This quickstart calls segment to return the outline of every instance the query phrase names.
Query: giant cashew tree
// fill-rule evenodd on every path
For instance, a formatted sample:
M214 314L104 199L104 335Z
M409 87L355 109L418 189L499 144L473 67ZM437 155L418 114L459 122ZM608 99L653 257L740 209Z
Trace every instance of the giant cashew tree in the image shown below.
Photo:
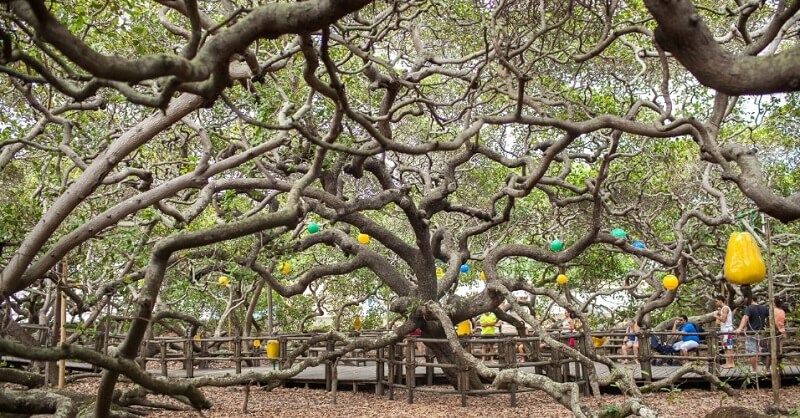
M800 215L796 142L800 64L797 40L800 2L716 2L679 0L534 2L473 0L435 1L310 0L299 2L160 0L150 2L3 0L0 18L0 175L5 193L0 196L0 290L4 310L0 351L38 361L77 357L103 369L99 390L91 399L49 393L36 412L75 414L78 404L90 402L97 417L120 414L144 395L112 396L121 375L150 393L165 394L198 409L210 406L199 387L260 380L274 385L305 368L355 349L382 347L416 329L449 342L429 345L438 360L472 365L471 385L521 385L541 389L579 417L602 413L583 406L575 383L559 383L539 375L489 369L459 347L452 325L491 310L520 328L527 324L549 345L587 366L593 390L616 381L631 394L623 413L650 413L635 384L602 355L580 353L549 337L542 322L553 305L576 312L587 330L611 306L648 327L669 319L674 305L701 314L711 291L720 291L741 304L740 289L725 283L721 267L726 235L740 227L758 233L774 218L770 247L778 295L796 290L795 221ZM252 335L305 328L308 318L325 313L336 315L335 329L319 338L342 340L335 351L275 373L168 383L148 376L133 360L156 329L187 335L202 333ZM57 289L64 289L77 330L113 326L126 336L111 354L102 354L81 345L79 331L68 344L55 348L21 324L52 324ZM375 326L396 325L373 338L339 332L367 305ZM27 391L0 390L0 408L13 412L44 388ZM274 297L284 322L265 324L264 299ZM665 291L659 280L667 272L681 278L678 292ZM598 379L595 362L608 364L613 373ZM561 288L553 280L558 273L569 275L569 285ZM526 308L514 294L530 295ZM688 365L677 373L703 371Z

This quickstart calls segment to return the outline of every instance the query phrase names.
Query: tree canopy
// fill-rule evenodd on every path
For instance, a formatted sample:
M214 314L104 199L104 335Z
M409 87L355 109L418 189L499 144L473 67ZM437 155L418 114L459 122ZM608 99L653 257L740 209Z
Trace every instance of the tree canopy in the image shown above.
M0 178L7 192L0 196L0 286L7 323L48 324L52 318L57 284L65 279L71 315L84 328L95 327L103 315L119 316L126 337L114 357L90 358L105 370L95 412L107 416L118 375L135 375L129 367L143 340L157 326L176 332L252 335L311 328L314 316L333 315L335 329L346 329L357 316L370 328L388 328L373 344L386 344L421 326L427 335L452 336L452 324L488 311L522 310L512 291L527 294L530 311L542 316L553 305L576 312L587 326L634 317L641 325L654 326L678 313L705 313L711 292L725 293L732 304L743 304L742 290L726 282L721 265L730 232L752 231L770 253L770 273L782 298L796 290L796 221L800 216L796 132L800 78L797 38L800 2L719 2L678 0L533 2L500 0L410 1L320 0L266 2L173 0L137 2L5 0L0 20ZM188 397L195 408L203 405L190 384L171 391L155 385L149 390ZM666 273L679 277L680 289L668 292L660 283ZM521 316L544 333L540 317ZM555 277L566 273L569 286L558 286ZM579 416L583 410L564 398L564 404ZM438 355L461 355L441 346Z

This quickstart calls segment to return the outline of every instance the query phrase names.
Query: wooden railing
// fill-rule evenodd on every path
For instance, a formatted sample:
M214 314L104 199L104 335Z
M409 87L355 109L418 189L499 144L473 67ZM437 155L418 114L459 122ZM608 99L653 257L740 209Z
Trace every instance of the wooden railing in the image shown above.
M430 344L445 343L444 339L409 337L400 342L376 350L351 352L337 361L325 361L325 385L328 390L337 390L337 364L348 364L375 368L376 393L380 394L388 391L390 400L394 398L394 389L406 389L408 402L413 402L414 391L460 394L464 405L469 395L504 393L510 394L512 405L516 403L516 395L520 390L512 386L504 390L471 390L467 377L472 370L455 364L443 363L434 358L429 349L418 353L414 347L417 342ZM190 339L182 338L157 338L149 342L160 347L157 355L143 359L146 363L155 362L159 364L161 374L167 376L170 363L178 363L188 377L193 377L195 369L206 369L214 362L234 368L238 375L244 366L271 366L280 369L289 368L288 356L316 335L309 334L283 334L269 337L235 337ZM540 338L501 334L491 337L471 336L461 337L461 345L488 367L500 370L511 368L531 368L534 373L546 375L555 381L576 381L584 391L588 391L587 373L582 364L547 347ZM579 332L565 334L555 331L550 335L566 344L573 339L575 348L584 354L595 352L615 361L639 360L642 380L651 381L653 374L653 363L666 360L679 361L686 359L678 355L663 355L651 350L650 337L661 339L680 337L671 331L659 332L644 330L637 334L639 341L639 357L620 355L620 349L626 337L624 330L596 331L589 336L602 339L602 344L595 346L592 338L586 338ZM699 347L691 351L688 360L706 362L711 373L721 377L719 365L724 356L720 351L719 332L711 330L699 334L703 340ZM330 339L308 347L293 360L300 361L337 349L339 344ZM454 388L434 385L434 368L455 370L459 384ZM790 329L784 343L782 359L792 359L800 356L800 347L795 336L797 329ZM735 336L736 359L744 359L744 336ZM269 341L277 342L278 350L273 357L266 357L266 347ZM417 384L419 367L424 368L423 384ZM491 352L483 352L483 346L492 346ZM253 345L257 339L259 347Z

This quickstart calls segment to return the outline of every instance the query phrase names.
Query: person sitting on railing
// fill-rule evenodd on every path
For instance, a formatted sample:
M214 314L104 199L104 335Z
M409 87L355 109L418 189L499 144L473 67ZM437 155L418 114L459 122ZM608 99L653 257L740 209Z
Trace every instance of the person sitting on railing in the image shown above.
M635 364L639 364L638 357L639 359L639 343L637 333L639 333L640 329L633 319L628 319L626 325L626 333L625 338L621 347L622 355L626 357L620 362L627 365L628 361L627 357L629 349L632 349L634 357Z
M697 348L700 343L700 339L696 332L698 332L694 325L688 321L688 317L686 315L682 315L675 320L672 331L681 335L681 340L673 344L673 349L680 352L683 357L688 357L688 351ZM687 360L682 363L686 364Z

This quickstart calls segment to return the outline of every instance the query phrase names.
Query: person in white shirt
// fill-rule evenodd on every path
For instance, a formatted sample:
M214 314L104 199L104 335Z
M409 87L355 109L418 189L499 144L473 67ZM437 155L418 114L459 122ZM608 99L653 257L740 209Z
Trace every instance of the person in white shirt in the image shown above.
M714 313L715 318L720 327L720 340L725 356L725 364L720 367L728 369L735 367L735 363L733 357L733 335L734 331L733 322L733 315L730 307L726 305L726 300L724 296L719 295L715 297L714 303L717 309Z

